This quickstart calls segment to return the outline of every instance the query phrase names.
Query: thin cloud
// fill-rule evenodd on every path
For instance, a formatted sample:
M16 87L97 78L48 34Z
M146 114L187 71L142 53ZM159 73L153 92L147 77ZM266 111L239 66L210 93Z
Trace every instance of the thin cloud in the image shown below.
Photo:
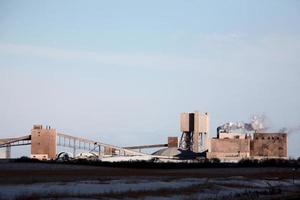
M290 64L300 64L297 53L300 49L300 40L299 36L291 35L271 35L252 38L241 33L231 33L219 34L214 33L210 34L201 34L196 37L191 37L187 45L190 43L194 45L193 50L190 50L189 54L185 53L184 55L145 53L112 53L61 49L18 44L0 43L0 54L10 54L20 56L25 56L38 57L50 59L93 63L100 66L111 66L126 67L144 69L173 70L197 70L204 67L208 68L239 67L249 67L250 62L254 66L273 67L281 63Z
M78 61L89 61L94 62L98 64L115 65L121 66L140 67L166 67L164 68L183 66L193 66L199 62L199 60L191 58L169 56L150 54L134 53L130 54L112 53L103 53L88 51L65 50L53 48L32 46L30 45L8 44L0 44L0 53L10 54L24 56L30 56L61 60Z

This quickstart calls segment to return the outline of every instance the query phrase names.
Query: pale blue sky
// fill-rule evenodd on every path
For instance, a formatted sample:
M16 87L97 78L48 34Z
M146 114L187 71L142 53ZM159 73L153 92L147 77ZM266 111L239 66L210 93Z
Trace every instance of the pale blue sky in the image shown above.
M247 121L252 114L265 114L271 131L276 131L282 127L295 127L300 125L300 33L300 1L261 1L79 1L8 1L0 0L0 137L8 137L22 135L29 132L33 123L49 124L60 131L119 145L133 145L165 142L168 136L180 136L179 125L179 112L195 110L209 112L211 116L211 135L215 135L215 127L228 121ZM289 135L289 155L296 157L300 156L300 131Z

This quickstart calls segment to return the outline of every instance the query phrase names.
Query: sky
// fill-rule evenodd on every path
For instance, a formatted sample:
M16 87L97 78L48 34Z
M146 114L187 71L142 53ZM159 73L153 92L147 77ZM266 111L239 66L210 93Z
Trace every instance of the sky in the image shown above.
M296 128L300 126L300 1L292 0L192 1L167 0L163 1L91 1L12 1L0 0L0 138L28 135L33 124L49 125L64 133L122 146L162 143L166 142L168 136L180 136L179 121L180 113L197 111L210 113L210 136L216 136L216 127L230 121L241 121L248 122L253 114L266 115L266 125L270 131L278 131L281 127ZM300 131L295 131L288 136L289 156L300 157ZM16 156L25 152L21 148L12 151Z

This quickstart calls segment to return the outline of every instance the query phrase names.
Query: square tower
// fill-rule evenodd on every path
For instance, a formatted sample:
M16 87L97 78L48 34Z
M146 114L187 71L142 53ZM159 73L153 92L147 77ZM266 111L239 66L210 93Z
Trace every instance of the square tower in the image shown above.
M51 129L50 126L45 128L44 129L42 125L34 125L32 130L31 131L31 155L33 158L42 159L55 159L57 153L56 149L57 143L57 134L56 129Z
M195 152L202 152L208 150L210 145L209 144L209 117L208 113L194 112L192 113L181 113L181 120L180 120L182 136L180 141L180 145L181 149L190 150L194 151Z
M207 150L208 150L209 144L209 116L207 112L205 113L195 112L194 115L194 124L193 143L193 151L196 152L201 152Z

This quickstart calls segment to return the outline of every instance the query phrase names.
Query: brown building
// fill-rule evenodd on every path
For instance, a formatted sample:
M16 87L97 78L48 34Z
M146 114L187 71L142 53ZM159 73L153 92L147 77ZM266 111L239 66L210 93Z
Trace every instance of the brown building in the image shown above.
M168 148L174 147L178 148L178 137L168 137Z
M254 133L252 137L240 133L236 134L232 133L221 133L218 138L211 138L211 144L210 150L208 153L208 158L218 158L224 161L237 161L244 158L260 159L267 158L287 158L287 133Z
M211 158L218 158L221 160L239 160L243 158L246 158L250 156L250 138L245 138L241 139L237 138L230 139L230 138L221 139L217 138L213 138L212 137L210 145L211 144L210 152L208 152L208 157Z
M256 158L264 157L271 158L287 158L287 134L285 133L255 133L252 142L251 140L250 148L251 154L250 152L251 157Z
M39 159L55 159L57 153L56 149L57 143L57 136L56 129L52 129L49 127L43 128L43 126L41 125L34 125L32 130L31 131L31 157Z

